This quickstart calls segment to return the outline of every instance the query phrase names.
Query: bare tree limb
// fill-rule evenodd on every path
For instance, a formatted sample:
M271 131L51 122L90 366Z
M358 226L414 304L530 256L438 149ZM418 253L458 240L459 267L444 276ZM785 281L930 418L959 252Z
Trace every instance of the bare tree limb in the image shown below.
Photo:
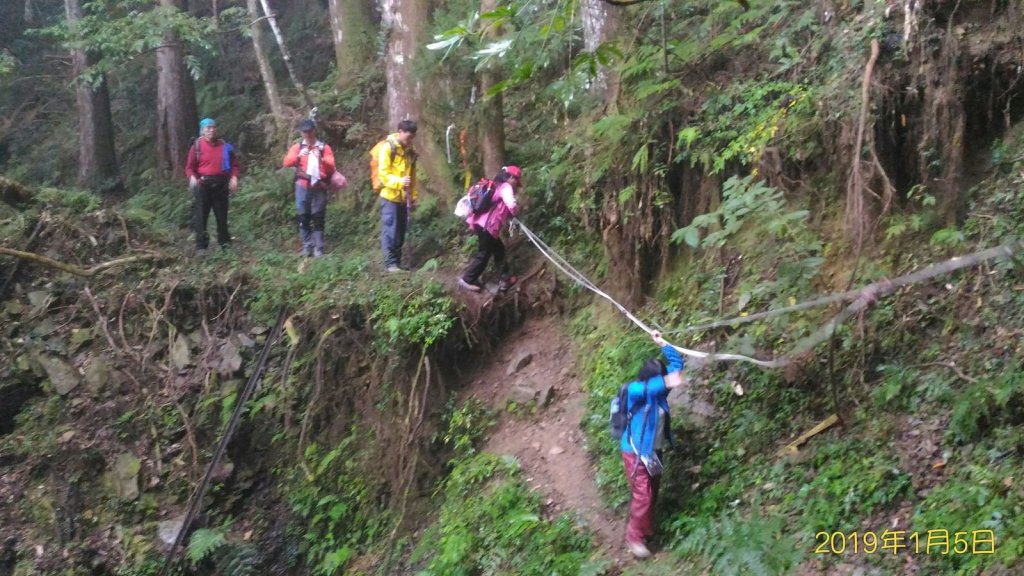
M88 268L83 268L73 264L64 263L35 253L0 247L0 255L7 255L26 260L75 275L85 277L92 277L111 268L127 265L131 263L156 259L162 255L154 253L144 254L116 259Z

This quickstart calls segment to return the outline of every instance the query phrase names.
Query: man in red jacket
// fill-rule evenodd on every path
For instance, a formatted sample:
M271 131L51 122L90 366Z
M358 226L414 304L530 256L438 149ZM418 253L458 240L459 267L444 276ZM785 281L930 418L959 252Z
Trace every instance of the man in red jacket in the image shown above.
M227 217L229 196L237 191L239 168L232 145L217 137L216 121L206 117L200 123L201 138L196 139L189 150L186 165L186 172L194 199L193 212L193 224L197 250L205 250L208 246L207 224L211 208L216 218L218 242L222 249L230 244L231 239L228 229Z

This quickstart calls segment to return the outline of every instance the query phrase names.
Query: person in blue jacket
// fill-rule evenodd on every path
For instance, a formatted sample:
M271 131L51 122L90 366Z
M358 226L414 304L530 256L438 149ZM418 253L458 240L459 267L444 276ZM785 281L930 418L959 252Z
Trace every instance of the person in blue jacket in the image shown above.
M675 348L664 340L659 332L652 332L652 339L662 349L667 365L659 359L648 360L640 369L636 380L628 384L625 410L629 415L629 422L622 436L620 444L625 471L631 490L631 498L626 536L627 547L632 554L638 558L650 556L647 540L653 536L655 527L654 510L662 470L660 458L661 449L664 442L672 443L667 395L669 390L682 385L683 358Z

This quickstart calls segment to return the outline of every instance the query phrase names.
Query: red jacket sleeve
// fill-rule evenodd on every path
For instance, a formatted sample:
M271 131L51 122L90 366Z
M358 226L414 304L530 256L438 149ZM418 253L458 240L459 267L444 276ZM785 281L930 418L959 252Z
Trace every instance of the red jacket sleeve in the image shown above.
M189 148L187 155L185 170L186 176L187 178L198 177L196 170L199 168L196 165L196 156L195 147L199 145L199 139L197 139Z
M323 157L321 160L321 174L325 177L327 177L334 173L336 169L335 159L331 147L325 144L323 152Z
M295 143L288 151L284 157L283 163L283 167L288 168L294 168L299 167L299 151L300 147L298 143Z

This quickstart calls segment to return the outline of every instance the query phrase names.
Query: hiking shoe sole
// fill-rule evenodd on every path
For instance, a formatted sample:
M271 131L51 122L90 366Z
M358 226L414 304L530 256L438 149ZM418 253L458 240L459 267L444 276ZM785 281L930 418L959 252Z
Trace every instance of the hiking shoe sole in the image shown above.
M457 281L458 286L462 289L474 292L479 292L481 289L481 287L477 285L469 283L462 278L459 278Z
M633 542L627 541L627 546L631 554L635 557L639 559L647 558L651 556L651 552L650 551L645 544L638 542Z

